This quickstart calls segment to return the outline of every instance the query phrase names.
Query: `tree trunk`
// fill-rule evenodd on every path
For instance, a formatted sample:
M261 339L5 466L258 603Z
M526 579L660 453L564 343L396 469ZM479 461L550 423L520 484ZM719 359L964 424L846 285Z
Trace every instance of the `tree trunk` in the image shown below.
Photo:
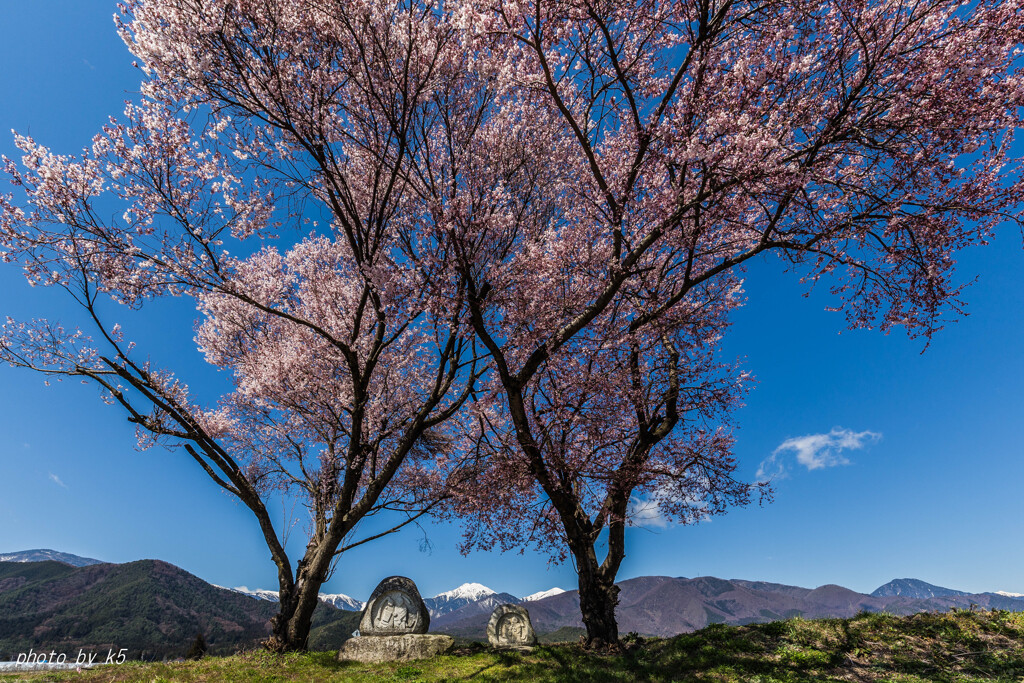
M298 602L296 589L292 586L288 588L282 587L279 593L279 612L271 618L272 634L263 644L266 649L272 652L282 652L300 650L304 648L304 643L300 646L295 643L291 636L294 631L294 617Z
M279 612L271 619L272 633L264 645L268 650L276 652L301 651L306 650L313 612L319 604L319 590L327 576L325 561L329 566L329 555L324 553L305 558L300 562L297 580L293 586L282 586L279 595Z
M586 547L574 553L577 564L579 597L582 619L587 630L586 647L596 649L617 649L619 645L619 637L615 611L618 601L619 588L614 584L614 572L609 577L598 563L593 546L587 542Z
M302 608L303 604L298 588L294 587L289 590L280 592L279 612L271 619L272 631L270 638L263 643L267 649L273 652L301 651L306 649L311 620L312 610Z
M270 638L265 644L268 649L276 652L303 651L307 649L307 642L311 625L312 614L316 606L316 601L309 605L306 601L298 600L289 608L282 607L281 611L272 618L272 634Z

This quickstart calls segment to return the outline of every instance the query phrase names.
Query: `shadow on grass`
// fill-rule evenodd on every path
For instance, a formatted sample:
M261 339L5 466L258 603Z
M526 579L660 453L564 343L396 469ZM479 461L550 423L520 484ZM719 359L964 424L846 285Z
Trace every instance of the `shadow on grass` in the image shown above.
M798 683L828 681L899 681L907 683L970 681L1020 681L1024 675L1024 618L1003 612L972 613L956 612L899 617L886 614L862 614L851 619L793 620L741 627L713 625L700 631L665 640L652 639L617 655L596 655L571 645L542 646L529 656L502 659L472 675L474 681L522 680L567 683L637 681L661 682L748 681Z

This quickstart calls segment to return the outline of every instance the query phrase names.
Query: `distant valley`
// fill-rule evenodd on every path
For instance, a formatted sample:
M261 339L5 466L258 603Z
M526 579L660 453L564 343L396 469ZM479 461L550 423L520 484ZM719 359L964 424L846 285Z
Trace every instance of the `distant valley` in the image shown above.
M254 647L269 634L269 620L277 610L275 590L217 587L175 566L153 559L114 565L47 549L0 554L0 660L11 659L30 648L70 652L78 648L129 648L129 658L156 659L181 656L197 633L201 631L215 654ZM975 594L938 586L916 579L895 579L866 595L835 585L806 588L766 582L708 577L640 577L620 582L620 602L617 613L621 633L666 636L696 630L713 623L744 624L794 617L848 617L862 611L904 614L972 607L1024 611L1024 595L1000 591ZM493 607L505 603L526 603L538 633L571 637L582 630L577 592L554 588L521 598L472 582L423 600L431 615L430 630L481 641ZM356 629L364 602L343 594L321 594L310 638L310 649L333 650Z

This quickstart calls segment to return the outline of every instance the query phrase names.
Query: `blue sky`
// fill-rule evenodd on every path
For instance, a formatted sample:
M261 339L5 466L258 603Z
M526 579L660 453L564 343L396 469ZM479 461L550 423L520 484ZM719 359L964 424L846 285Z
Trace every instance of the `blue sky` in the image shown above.
M812 587L832 582L866 592L895 577L913 577L959 589L1024 591L1024 364L1020 352L1024 330L1024 259L1019 231L1008 227L987 247L971 249L959 258L963 278L979 277L966 294L970 316L940 331L927 351L900 332L844 331L842 315L824 311L830 301L823 291L810 294L772 258L753 264L746 277L747 306L740 310L725 344L726 357L742 357L759 382L740 412L736 453L743 476L752 479L760 467L783 468L774 504L738 509L694 527L652 527L631 530L620 579L644 575L701 576L766 580ZM133 429L116 409L102 404L95 389L67 382L45 387L41 376L0 366L0 552L43 547L119 562L148 558L164 559L219 585L276 588L276 572L249 512L214 485L184 454L134 450ZM0 21L0 153L15 155L8 129L26 132L63 154L79 151L112 113L118 115L139 81L130 55L115 34L109 3L49 0L44 3L3 3ZM366 545L345 556L325 589L364 599L380 579L390 574L407 574L430 596L470 580L519 595L551 587L575 588L572 566L549 566L545 557L534 554L457 553L458 528L426 524ZM193 306L183 300L168 302L125 329L158 361L172 366L190 382L211 390L224 381L205 366L192 341ZM17 268L0 263L0 317L71 316L58 291L29 288ZM843 436L858 448L823 448ZM425 533L431 549L420 548Z

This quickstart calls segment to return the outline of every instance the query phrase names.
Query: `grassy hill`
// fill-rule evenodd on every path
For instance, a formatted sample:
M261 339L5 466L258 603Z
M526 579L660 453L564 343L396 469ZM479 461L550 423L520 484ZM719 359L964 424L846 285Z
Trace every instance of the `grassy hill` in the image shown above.
M0 683L8 679L86 683L142 681L352 681L356 682L427 681L653 682L796 683L855 681L862 683L893 683L1019 681L1024 677L1024 613L956 610L945 613L923 613L907 617L865 613L849 619L791 620L744 626L712 625L700 631L665 639L628 639L625 653L609 656L584 652L575 644L545 645L528 654L496 653L477 644L455 654L417 662L371 665L335 662L334 651L276 656L260 651L178 664L126 663L83 672L41 673L0 675Z
M129 659L154 659L183 656L198 631L203 633L212 654L227 654L252 647L269 634L269 620L277 612L277 604L215 587L177 567L154 559L122 564L99 564L76 568L56 562L0 563L0 660L12 660L29 649L76 653L80 647L95 653L126 648ZM357 625L358 613L342 611L321 603L314 614L311 642L314 647L336 647Z

